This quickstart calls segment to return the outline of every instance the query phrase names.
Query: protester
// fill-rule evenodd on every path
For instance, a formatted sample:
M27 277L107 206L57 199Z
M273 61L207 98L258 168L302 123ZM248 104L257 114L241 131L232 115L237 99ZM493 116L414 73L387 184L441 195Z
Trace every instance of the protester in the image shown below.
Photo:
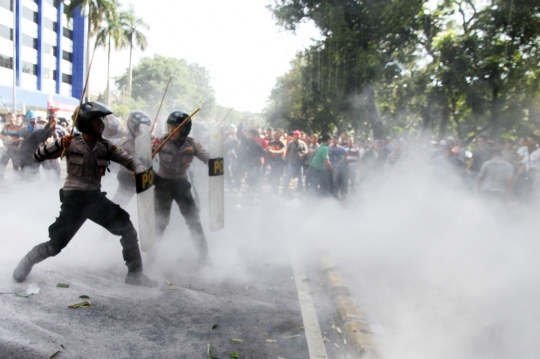
M360 159L360 151L358 147L354 143L354 137L348 137L347 143L344 147L346 154L346 163L348 167L346 174L347 176L347 182L352 192L356 191L356 182L357 178L358 166Z
M0 184L4 182L6 168L10 160L15 173L18 173L20 166L18 161L17 152L21 142L20 137L21 126L16 123L16 119L13 113L7 113L7 124L3 128L0 134L0 138L2 139L4 145L1 156L0 163Z
M306 179L308 183L308 188L311 193L317 193L322 196L325 196L331 194L331 185L332 175L338 173L333 167L329 160L328 146L330 145L331 139L330 135L326 134L321 137L320 147L317 150L313 158L310 162L307 170Z
M303 191L303 172L304 156L308 153L308 149L306 143L300 139L301 133L300 131L294 131L292 136L292 140L288 144L286 150L287 172L286 178L283 186L284 192L288 192L291 179L295 178L298 180L297 185L297 191L299 192Z
M484 163L481 168L478 177L478 190L486 199L493 200L503 203L509 200L513 175L513 166L508 162L502 158L502 151L498 148L496 148L491 151L492 159Z
M347 154L345 149L337 143L339 142L339 136L333 136L331 142L330 146L328 146L329 158L330 162L337 173L333 173L331 177L331 192L335 198L340 198L340 195L345 196L347 192L348 165L345 163Z

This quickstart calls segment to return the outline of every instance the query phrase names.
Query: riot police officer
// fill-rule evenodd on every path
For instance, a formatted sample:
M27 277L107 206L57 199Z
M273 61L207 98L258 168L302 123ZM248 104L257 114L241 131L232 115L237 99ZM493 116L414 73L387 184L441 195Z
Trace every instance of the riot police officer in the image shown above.
M141 111L134 111L130 113L127 121L127 125L130 135L128 138L123 141L120 147L125 151L132 156L135 156L135 138L144 131L149 132L151 125L151 121L148 115ZM132 172L123 167L121 167L118 173L117 178L119 182L119 187L112 201L123 207L127 205L136 192L136 184L134 178L133 180Z
M190 230L192 238L199 254L199 265L204 265L209 261L207 243L200 220L199 211L191 192L191 184L188 179L187 171L195 156L206 164L209 159L209 154L198 141L188 136L191 130L192 124L190 119L161 149L159 153L159 168L155 177L155 201L157 234L158 238L162 236L169 222L171 208L173 200L176 202ZM189 116L185 111L177 110L170 114L166 122L169 134ZM154 142L154 150L167 137L163 136Z
M142 274L142 262L137 237L137 233L130 220L128 213L105 197L106 193L101 192L101 177L105 175L109 160L116 162L132 171L136 170L133 157L102 138L104 127L103 117L112 113L105 105L94 102L89 102L82 105L76 127L83 134L66 136L38 149L34 155L34 161L39 162L49 159L60 157L64 148L66 149L67 173L66 181L61 192L61 211L59 216L49 228L50 240L34 247L21 261L13 273L14 279L18 282L24 281L34 265L51 256L56 256L70 241L87 219L101 225L115 235L121 236L120 242L123 248L123 257L128 268L125 283L150 287L158 286L156 282Z

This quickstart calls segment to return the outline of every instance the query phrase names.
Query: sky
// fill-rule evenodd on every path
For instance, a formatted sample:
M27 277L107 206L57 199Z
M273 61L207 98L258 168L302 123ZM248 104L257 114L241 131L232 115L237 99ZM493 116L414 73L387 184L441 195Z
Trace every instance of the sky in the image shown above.
M190 63L196 63L204 67L209 71L217 102L221 105L241 111L259 112L263 110L277 77L282 75L290 69L290 62L298 52L312 44L314 39L320 38L320 33L312 23L302 24L295 34L286 31L276 25L271 13L266 7L271 0L237 0L233 1L211 0L188 1L182 0L123 0L122 3L126 9L132 3L136 12L151 27L146 33L149 45L145 52L135 51L133 61L135 66L142 57L160 55L186 59ZM107 57L105 48L96 52L90 83L91 91L106 89ZM129 62L129 49L111 53L111 78L118 77L127 69Z

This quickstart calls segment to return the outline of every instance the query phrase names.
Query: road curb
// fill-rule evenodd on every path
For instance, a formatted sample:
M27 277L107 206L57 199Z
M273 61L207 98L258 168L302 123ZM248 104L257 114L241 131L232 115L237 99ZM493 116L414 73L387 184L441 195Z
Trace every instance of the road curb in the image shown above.
M358 306L356 302L352 297L344 279L336 267L332 257L326 250L322 250L320 254L320 259L323 275L324 282L329 295L333 301L342 323L341 324L350 342L354 347L361 358L378 358L376 342L369 326Z

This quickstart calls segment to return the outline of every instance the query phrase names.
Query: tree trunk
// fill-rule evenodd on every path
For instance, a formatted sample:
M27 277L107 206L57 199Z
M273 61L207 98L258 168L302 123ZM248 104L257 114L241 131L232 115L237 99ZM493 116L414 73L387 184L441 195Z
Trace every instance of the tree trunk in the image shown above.
M367 109L368 117L372 127L374 140L385 139L385 134L386 132L384 126L380 120L378 113L377 108L375 101L375 90L371 85L368 90L367 97Z
M108 43L108 56L107 75L107 106L110 106L110 66L111 46L111 37L109 34Z
M422 137L427 137L431 135L432 129L432 119L433 121L431 114L431 104L428 100L428 103L426 107L422 107L421 111L422 123Z
M128 80L128 85L127 96L130 97L131 97L132 84L132 60L133 38L133 34L131 34L130 39L130 54L129 61Z
M491 117L491 123L490 138L495 141L498 137L500 124L499 126L499 89L498 85L494 85L492 90Z
M440 126L439 129L439 137L440 139L444 139L445 137L449 122L450 122L450 110L448 104L446 104L442 109Z

